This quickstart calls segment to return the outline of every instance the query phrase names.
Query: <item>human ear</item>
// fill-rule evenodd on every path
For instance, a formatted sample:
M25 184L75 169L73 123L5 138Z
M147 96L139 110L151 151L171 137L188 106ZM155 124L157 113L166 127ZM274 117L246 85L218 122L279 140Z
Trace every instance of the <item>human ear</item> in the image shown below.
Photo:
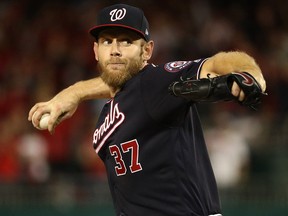
M154 40L153 42L152 40L148 42L144 45L143 50L143 58L146 62L147 61L152 57L154 45Z
M93 50L94 52L96 62L97 61L99 60L98 53L98 43L96 42L94 42Z

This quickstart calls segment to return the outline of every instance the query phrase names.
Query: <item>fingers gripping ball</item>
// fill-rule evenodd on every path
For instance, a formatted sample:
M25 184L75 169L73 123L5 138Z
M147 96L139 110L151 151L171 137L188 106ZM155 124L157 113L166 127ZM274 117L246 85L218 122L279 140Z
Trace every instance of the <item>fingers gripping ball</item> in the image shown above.
M48 127L48 123L50 119L50 114L48 113L44 113L46 114L43 114L40 120L39 125L39 129L42 130L46 130Z
M50 114L48 113L43 114L40 119L39 124L39 125L34 121L36 121L35 117L36 119L36 112L35 112L32 117L32 122L34 126L35 127L40 130L44 130L48 129L48 123L50 118Z

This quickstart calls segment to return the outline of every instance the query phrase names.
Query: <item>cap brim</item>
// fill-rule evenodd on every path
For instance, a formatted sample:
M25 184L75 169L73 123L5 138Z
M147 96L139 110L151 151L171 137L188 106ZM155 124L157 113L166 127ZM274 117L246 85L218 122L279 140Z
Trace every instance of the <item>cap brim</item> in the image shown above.
M137 33L143 38L147 41L148 41L148 38L143 34L144 33L138 30L139 29L132 28L132 27L120 24L104 24L106 25L101 25L95 26L90 29L89 28L89 33L94 37L95 37L97 40L99 35L100 33L100 32L109 27L119 27L129 29Z

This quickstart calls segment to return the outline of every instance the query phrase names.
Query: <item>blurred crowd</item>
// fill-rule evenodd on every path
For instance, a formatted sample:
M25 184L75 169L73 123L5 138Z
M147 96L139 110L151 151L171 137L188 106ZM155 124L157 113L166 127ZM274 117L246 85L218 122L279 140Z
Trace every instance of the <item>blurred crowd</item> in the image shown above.
M90 175L100 179L105 178L105 170L92 147L92 135L103 101L92 101L81 104L75 115L57 127L53 136L46 131L37 131L27 119L29 110L36 102L47 101L62 89L80 80L87 79L98 75L92 48L93 40L87 32L94 25L97 10L119 1L99 0L65 0L61 1L15 0L1 0L0 5L0 173L1 184L26 182L33 183L49 182L56 173ZM267 82L268 93L258 111L253 111L235 103L205 104L199 106L212 163L220 186L228 187L253 179L253 174L258 173L261 177L270 176L272 171L283 177L288 155L287 141L288 121L288 60L288 0L238 0L234 1L222 0L216 1L210 0L164 1L144 0L132 1L123 0L122 2L142 7L150 23L152 37L157 45L151 62L156 64L176 60L191 60L210 56L219 51L242 50L253 56L261 67Z

